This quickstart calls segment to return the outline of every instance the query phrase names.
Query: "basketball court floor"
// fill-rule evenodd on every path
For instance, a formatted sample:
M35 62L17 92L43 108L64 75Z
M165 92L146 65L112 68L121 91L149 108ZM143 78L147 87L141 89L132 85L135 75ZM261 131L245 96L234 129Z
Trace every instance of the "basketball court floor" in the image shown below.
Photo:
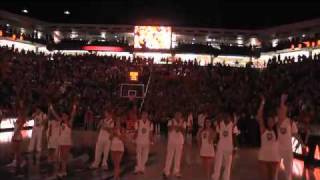
M54 168L46 163L45 152L39 157L24 153L23 157L26 163L19 173L16 173L14 168L9 165L12 160L12 156L10 144L10 132L0 132L0 179L17 179L46 180L57 179L54 175ZM124 180L159 180L163 179L161 175L164 166L166 147L166 139L163 137L158 137L156 143L151 147L151 152L146 171L144 175L137 175L133 174L135 163L135 156L131 153L126 153L122 162L121 177ZM75 146L72 151L72 158L70 158L68 170L69 174L65 179L77 180L82 179L91 179L95 180L106 179L113 179L112 170L107 171L101 170L90 170L88 167L92 161L93 154L94 150L93 147L94 142L86 143L90 146L85 146L86 142L82 142L82 146ZM259 165L257 161L257 149L249 148L241 148L234 157L231 180L259 180L261 175L259 169ZM202 167L202 165L195 145L191 147L185 147L185 155L182 162L182 176L181 180L205 180L205 173ZM303 161L295 159L293 168L294 180L320 180L320 168L316 167L306 167ZM25 137L24 146L26 147L28 143L28 138L30 135L30 129L25 132ZM279 176L279 180L284 180L284 174L282 169ZM83 138L79 138L73 141L87 141L88 139ZM175 179L177 178L171 177L169 179ZM110 169L112 169L112 165L110 165Z

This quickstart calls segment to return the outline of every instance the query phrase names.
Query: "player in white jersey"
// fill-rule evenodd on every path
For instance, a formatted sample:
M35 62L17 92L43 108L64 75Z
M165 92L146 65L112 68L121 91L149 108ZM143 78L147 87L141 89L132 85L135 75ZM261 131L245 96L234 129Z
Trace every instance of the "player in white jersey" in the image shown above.
M257 119L259 124L260 130L261 141L261 145L258 156L258 159L260 163L261 167L262 174L261 178L267 180L277 180L278 173L280 160L279 145L278 129L276 122L277 115L276 112L271 110L267 111L264 110L265 101L264 96L261 101L259 109L258 108Z
M108 111L105 111L104 116L105 117L101 120L99 125L97 126L101 129L100 130L97 141L95 151L95 159L90 168L94 169L97 168L98 168L99 164L100 164L102 155L103 155L102 165L101 165L104 170L107 170L108 168L108 164L107 164L110 148L111 145L110 136L114 127L114 122L111 115Z
M170 170L174 159L174 172L173 174L177 177L181 177L180 167L181 163L182 151L183 153L184 136L186 128L186 122L183 120L181 112L176 112L175 115L174 119L170 120L168 123L168 141L166 158L164 171L163 174L164 178L167 178L170 174Z
M217 146L217 150L215 159L214 172L212 176L212 180L219 180L222 173L221 172L221 168L224 164L223 180L230 180L230 176L232 161L235 145L234 147L235 140L236 130L234 122L233 115L228 113L220 117L222 119L218 119L218 123L216 127L216 129L219 138Z
M76 113L77 105L74 103L72 106L72 110L70 114L66 113L68 112L63 112L61 116L58 115L51 104L49 107L49 110L60 123L59 133L58 140L58 144L59 158L58 156L59 166L58 175L59 177L63 177L67 176L67 163L69 156L70 151L72 144L72 129L74 117Z
M32 134L29 145L28 150L30 152L34 152L34 151L38 152L38 153L42 151L42 140L44 128L47 119L47 115L38 108L37 108L35 112L35 113L32 114L32 118L34 121L34 125L32 130Z
M207 179L210 179L211 169L211 168L213 164L213 159L215 154L214 147L214 142L216 138L216 133L212 126L212 123L210 119L206 117L204 127L200 132L198 137L198 141L200 146L200 156L202 159L203 164L207 177Z
M51 115L49 113L49 118L47 133L47 138L49 154L48 155L48 161L51 162L55 161L57 159L58 155L57 156L58 148L58 142L60 126L60 122L55 118Z
M293 136L297 134L298 132L296 124L292 120L287 117L287 107L285 103L287 99L287 95L283 95L281 99L281 102L280 107L278 113L278 121L279 119L278 126L278 137L280 146L279 147L280 152L280 156L283 161L283 163L285 170L286 179L288 180L292 180L292 174L293 158L292 137Z
M141 119L137 121L135 125L136 135L136 157L137 163L135 169L135 173L144 173L145 169L145 165L148 160L149 152L150 145L153 140L153 130L154 128L152 122L150 121L148 117L148 113L144 111L143 113L142 111Z
M125 131L125 130L121 128L120 123L120 121L122 120L118 119L113 130L113 132L111 138L111 156L113 161L114 167L114 180L119 180L120 178L120 171L121 167L120 166L124 151L124 142L126 138Z

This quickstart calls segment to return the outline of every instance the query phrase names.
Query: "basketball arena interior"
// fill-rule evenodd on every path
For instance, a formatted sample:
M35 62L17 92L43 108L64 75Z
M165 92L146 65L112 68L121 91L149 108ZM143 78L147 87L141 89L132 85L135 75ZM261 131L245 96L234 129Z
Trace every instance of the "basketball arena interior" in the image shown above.
M320 180L320 132L319 128L320 102L320 17L281 25L253 29L217 28L194 26L179 26L156 22L136 24L81 23L48 21L31 15L28 8L24 8L18 13L4 9L0 7L0 179L121 179L125 180L156 179L220 179L220 166L224 166L221 173L221 179L228 180L277 180ZM286 150L286 154L292 154L291 163L283 157L276 161L263 160L259 158L274 158L276 151L268 147L283 147L280 136L288 132L282 129L282 108L287 112L284 119L290 129L290 147ZM233 126L230 132L233 136L232 153L226 157L221 141L228 136L228 130L220 130L229 117ZM277 114L275 126L270 129L268 123L259 122L259 109L265 105L266 119L274 117L270 114ZM57 134L60 139L56 148L56 154L52 153L51 135L54 131L50 122L59 120ZM210 130L218 138L206 147L202 147ZM202 155L202 148L210 149L212 144L213 155ZM140 123L145 122L144 117L152 126L141 129ZM264 165L269 168L266 177L260 171ZM143 139L146 129L150 130L150 140ZM148 141L147 158L139 147L144 148ZM73 11L64 9L64 16L72 15ZM187 125L174 125L179 118ZM270 142L273 136L277 137L275 145ZM72 123L66 122L65 117L70 117ZM121 150L120 163L116 160ZM272 135L267 134L264 141L264 130ZM170 174L172 161L174 170ZM66 133L65 126L71 131ZM113 120L107 122L106 117ZM261 151L265 145L267 150ZM102 153L104 158L100 164ZM139 137L144 140L141 144ZM207 121L212 128L208 128Z

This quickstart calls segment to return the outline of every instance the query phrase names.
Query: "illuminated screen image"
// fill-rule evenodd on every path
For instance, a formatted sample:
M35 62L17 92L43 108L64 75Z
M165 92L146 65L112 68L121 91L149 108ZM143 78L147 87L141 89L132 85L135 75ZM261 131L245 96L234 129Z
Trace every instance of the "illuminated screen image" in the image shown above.
M159 49L170 49L171 45L171 27L163 26L135 26L134 35L134 48L140 48Z

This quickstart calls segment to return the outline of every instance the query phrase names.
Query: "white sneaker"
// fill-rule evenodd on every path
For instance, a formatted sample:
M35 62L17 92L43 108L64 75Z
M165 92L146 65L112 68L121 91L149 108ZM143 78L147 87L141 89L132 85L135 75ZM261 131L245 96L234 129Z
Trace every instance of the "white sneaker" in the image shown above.
M139 172L140 171L136 170L134 172L135 175L139 174Z
M181 173L177 172L179 173L175 173L174 176L178 178L181 178L182 177Z
M16 160L13 160L13 161L5 166L9 167L15 167L16 165Z
M61 172L56 175L61 178L63 177L66 177L67 175L67 173L65 172Z
M23 167L27 164L26 161L22 161L20 165L20 167Z
M89 168L92 169L97 169L99 167L97 166L92 164Z

